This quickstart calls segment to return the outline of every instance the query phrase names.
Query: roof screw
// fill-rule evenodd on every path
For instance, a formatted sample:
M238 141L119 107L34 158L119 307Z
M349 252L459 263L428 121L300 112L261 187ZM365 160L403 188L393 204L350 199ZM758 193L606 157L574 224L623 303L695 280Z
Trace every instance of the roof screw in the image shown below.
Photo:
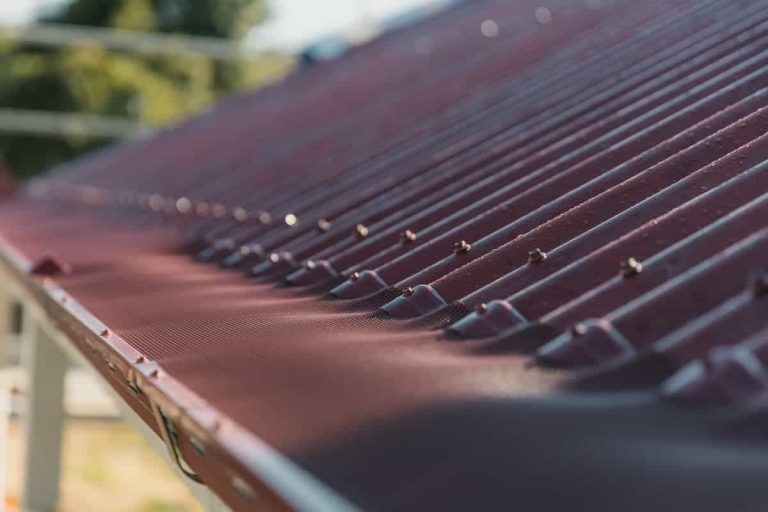
M187 197L181 197L176 202L176 208L179 213L184 214L190 213L192 209L192 203Z
M327 232L331 227L331 222L328 220L324 218L317 220L317 226L320 232Z
M289 213L285 215L284 220L285 224L290 227L294 227L295 226L299 223L299 219L297 215L292 213Z
M269 212L265 211L260 211L258 215L258 219L261 224L265 225L270 223L272 219L271 220L271 215Z
M355 271L356 272L352 272L349 277L350 280L355 281L359 279L360 277L360 276L359 272Z
M245 222L248 218L248 214L247 210L241 207L235 207L232 211L232 215L235 220L239 222Z
M413 293L413 289L412 287L408 287L403 290L402 295L405 297L410 297Z
M467 242L464 240L462 240L455 243L454 244L454 253L458 255L463 254L464 254L470 251L471 247L471 245Z
M528 252L528 263L534 264L544 262L548 255L539 248L536 248Z
M401 238L403 244L408 244L414 242L416 238L416 234L412 231L408 229L409 230L406 230L402 233Z
M369 231L368 227L363 224L359 223L355 226L355 233L358 238L362 238L366 237L369 233Z
M475 308L475 313L479 315L485 314L487 310L487 306L486 303L479 303Z
M159 370L155 369L149 374L150 378L157 379L158 379L160 375Z
M582 322L577 322L571 327L570 332L572 336L581 336L587 333L587 326Z
M279 262L280 258L279 254L278 254L274 252L270 254L268 259L269 259L270 262L275 263Z
M135 363L138 364L142 364L146 362L147 361L145 356L139 356L135 359Z
M621 271L621 275L625 278L630 278L635 276L641 273L643 268L642 263L634 258L631 257L621 262L620 267Z
M110 331L107 329L105 329L101 331L100 334L101 337L107 337L110 335Z
M313 261L315 260L308 260L304 262L304 265L305 269L310 270L312 270L316 268L316 263Z
M749 283L749 289L753 297L758 298L768 296L768 274L758 274L751 277Z

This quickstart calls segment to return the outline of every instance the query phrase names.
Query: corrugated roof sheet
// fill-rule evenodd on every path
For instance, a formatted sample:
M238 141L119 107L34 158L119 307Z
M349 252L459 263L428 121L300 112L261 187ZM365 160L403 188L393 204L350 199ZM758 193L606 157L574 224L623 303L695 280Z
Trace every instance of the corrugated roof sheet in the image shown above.
M682 441L706 453L735 416L709 416L660 404L659 395L685 402L760 404L768 394L768 286L765 257L768 238L768 3L747 1L524 1L465 2L422 23L392 32L336 61L299 71L275 87L228 99L216 109L155 136L121 145L49 172L2 209L1 232L28 267L50 253L73 270L54 277L61 290L111 330L105 346L125 360L119 370L179 406L177 421L196 421L189 404L259 437L361 507L388 509L495 507L535 499L541 509L558 508L574 499L596 510L643 505L671 510L673 494L707 510L764 508L768 495L749 485L751 470L768 467L768 458L745 457L740 480L727 479L743 452L725 450L703 462L692 452L665 459ZM550 465L528 473L529 465L552 457L584 482L560 497L537 494L536 478L566 478ZM625 480L649 452L669 473L649 476L641 502ZM216 486L223 464L190 452L188 461ZM519 441L546 432L553 447L535 453L510 441L513 432ZM719 484L705 492L697 479L680 482L690 470ZM517 499L496 471L513 471ZM558 415L528 406L522 396L534 396ZM551 392L578 389L573 407ZM214 446L226 445L228 436L212 434L197 422ZM552 431L550 422L574 424L573 432ZM742 427L760 416L750 411L736 417ZM126 396L137 409L148 411L147 399ZM625 436L642 442L609 449ZM238 496L226 498L234 508L249 508ZM593 450L577 463L579 442ZM614 482L595 491L586 481Z

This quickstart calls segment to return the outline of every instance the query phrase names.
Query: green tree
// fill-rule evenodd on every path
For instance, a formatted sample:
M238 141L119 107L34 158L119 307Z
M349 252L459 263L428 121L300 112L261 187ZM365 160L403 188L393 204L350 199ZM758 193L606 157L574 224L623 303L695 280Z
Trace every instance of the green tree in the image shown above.
M216 61L200 56L150 56L113 51L91 46L78 46L58 48L7 44L0 47L0 107L60 112L74 112L131 119L152 125L161 125L186 116L210 104L221 95L253 86L280 75L288 68L289 58L272 54L248 63ZM240 38L249 28L264 20L266 13L263 0L73 0L40 19L44 22L221 38ZM19 177L25 177L105 143L105 141L81 136L36 136L20 134L0 134L0 159Z

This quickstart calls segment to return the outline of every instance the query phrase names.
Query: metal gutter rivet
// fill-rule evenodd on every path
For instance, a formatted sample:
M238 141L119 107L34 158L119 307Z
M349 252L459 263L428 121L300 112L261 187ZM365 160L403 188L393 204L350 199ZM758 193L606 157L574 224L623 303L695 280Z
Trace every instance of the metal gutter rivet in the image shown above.
M546 260L547 254L539 248L536 248L528 253L528 263L534 264L536 263L540 263Z
M403 244L408 244L414 242L416 238L416 234L412 231L410 230L406 230L402 233L401 238L401 240Z
M284 220L285 224L290 227L294 227L298 224L299 220L298 216L292 213L289 213L285 215Z
M205 447L202 441L193 436L189 436L188 441L190 445L195 451L199 455L205 455Z
M402 295L405 297L410 297L413 293L413 289L412 287L408 287L403 290Z
M369 231L368 227L363 224L360 223L355 226L355 233L358 238L363 238L369 235Z
M258 215L258 219L261 224L265 225L271 223L271 215L270 213L265 211L261 211Z
M253 501L255 494L252 488L243 480L239 477L233 476L231 480L231 484L234 490L244 499L248 501Z
M355 281L359 279L360 277L360 276L359 272L355 271L349 277L350 280Z
M475 308L475 313L479 315L486 313L487 309L487 304L485 303L479 303Z
M319 231L322 232L327 232L331 227L331 222L328 220L324 218L317 220L317 226Z
M620 267L621 271L621 275L625 278L630 278L636 276L642 272L643 267L642 263L634 258L629 258L621 262Z
M458 255L468 253L471 249L471 245L467 242L464 240L462 240L455 243L454 244L454 253Z

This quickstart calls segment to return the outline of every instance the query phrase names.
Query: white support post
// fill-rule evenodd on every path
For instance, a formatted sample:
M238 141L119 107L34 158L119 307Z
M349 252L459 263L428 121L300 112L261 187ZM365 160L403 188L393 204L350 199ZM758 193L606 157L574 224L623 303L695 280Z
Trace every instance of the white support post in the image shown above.
M8 490L7 484L8 466L9 462L8 455L8 424L10 413L10 390L0 387L0 512L6 512L6 502ZM8 348L11 336L10 329L11 304L9 292L7 288L8 283L7 278L4 273L0 270L0 364L4 363L5 358L8 352Z
M10 414L10 396L7 390L0 388L0 512L5 512L7 508L6 503L8 492L8 474L7 470L9 462L8 443L8 425Z
M64 418L64 384L68 361L66 355L49 336L37 319L32 319L29 314L25 314L23 324L23 338L22 361L26 369L28 378L26 408L24 412L25 452L24 485L21 498L21 507L24 512L54 512L57 507L59 491L61 448L61 441Z

